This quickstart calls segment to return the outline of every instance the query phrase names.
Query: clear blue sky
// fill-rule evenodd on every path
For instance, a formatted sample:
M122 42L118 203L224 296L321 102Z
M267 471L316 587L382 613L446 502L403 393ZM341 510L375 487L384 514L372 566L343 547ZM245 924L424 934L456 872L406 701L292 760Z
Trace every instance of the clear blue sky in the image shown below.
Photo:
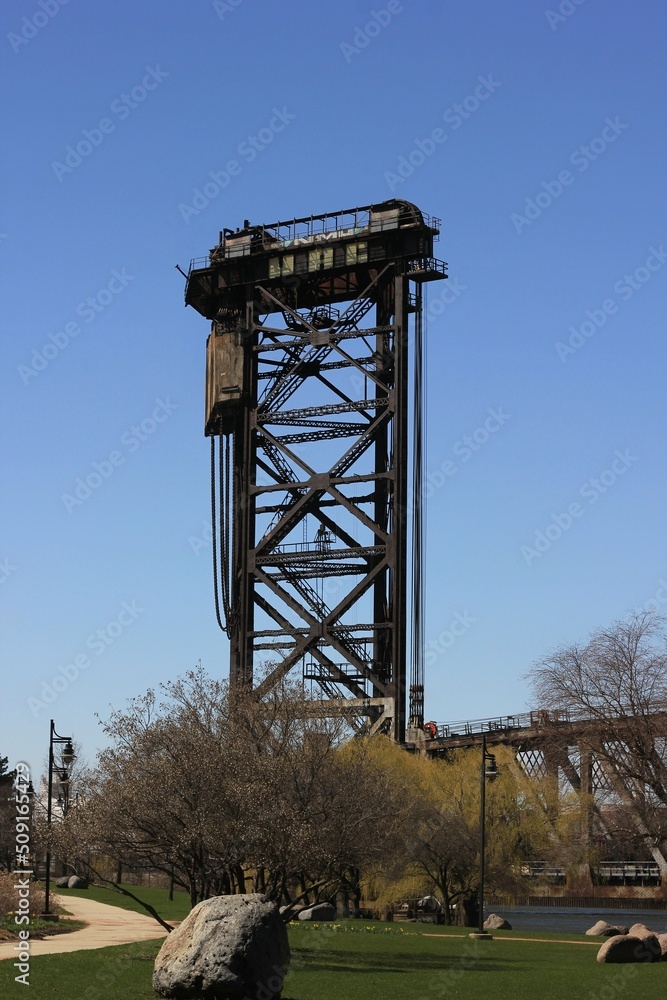
M552 3L329 0L95 3L26 0L2 5L4 167L0 251L3 256L3 533L0 551L3 687L0 753L42 766L51 714L60 733L75 733L91 761L102 737L94 717L201 662L212 673L226 673L227 648L213 616L209 548L198 542L208 521L208 446L202 432L205 319L182 306L183 280L174 267L206 253L221 228L346 208L400 195L443 220L438 255L449 261L451 281L430 287L428 468L433 484L428 513L427 716L441 721L522 711L531 699L523 675L538 656L655 599L667 609L665 518L665 181L665 10L657 0L633 7L618 0ZM70 673L50 707L35 705L63 668ZM90 496L75 497L76 483L93 475ZM240 166L226 179L230 159Z

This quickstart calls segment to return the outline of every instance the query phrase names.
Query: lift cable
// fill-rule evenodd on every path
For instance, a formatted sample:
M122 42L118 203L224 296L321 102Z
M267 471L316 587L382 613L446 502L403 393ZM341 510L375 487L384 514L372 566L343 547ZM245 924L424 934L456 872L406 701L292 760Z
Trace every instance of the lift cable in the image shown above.
M219 487L220 495L219 510L220 532L220 554L223 607L228 632L232 617L229 590L229 573L230 559L229 536L230 510L230 435L220 435L219 442Z
M216 519L216 468L215 437L211 435L211 516L212 538L213 577L215 608L217 623L222 631L228 634L227 623L223 624L220 612L217 554Z
M216 490L216 468L215 437L211 436L211 510L213 574L215 607L217 623L223 632L230 636L236 625L237 615L232 605L230 593L230 564L231 560L230 529L232 516L231 475L231 435L219 434L218 439L218 490ZM222 596L222 615L220 605Z

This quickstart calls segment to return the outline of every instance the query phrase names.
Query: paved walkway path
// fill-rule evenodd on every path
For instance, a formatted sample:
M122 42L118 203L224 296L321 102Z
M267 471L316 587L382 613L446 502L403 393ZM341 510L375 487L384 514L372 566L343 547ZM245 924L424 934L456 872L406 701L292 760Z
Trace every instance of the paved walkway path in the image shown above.
M75 919L85 921L88 925L83 929L38 940L30 940L30 956L87 950L166 937L166 931L150 916L81 897L58 897L58 903L68 910ZM15 957L15 941L0 942L0 960Z

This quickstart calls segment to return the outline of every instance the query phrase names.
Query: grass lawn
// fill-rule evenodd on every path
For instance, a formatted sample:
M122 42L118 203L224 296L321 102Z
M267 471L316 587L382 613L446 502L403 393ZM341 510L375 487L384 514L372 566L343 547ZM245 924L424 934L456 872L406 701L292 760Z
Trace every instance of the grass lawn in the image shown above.
M168 920L182 920L190 911L190 903L189 896L183 892L174 892L174 901L168 901L168 890L141 886L128 885L127 889L146 902L153 906L162 918ZM110 889L93 886L86 890L78 889L60 889L52 885L52 890L64 899L68 896L79 896L138 912L146 914L148 912L132 899Z
M618 1000L644 1000L665 995L667 963L654 965L598 966L595 960L597 942L582 944L555 943L556 935L531 935L516 931L516 937L531 937L530 941L512 940L513 931L481 944L468 939L460 930L428 935L428 931L370 922L352 922L332 931L332 924L289 926L293 963L283 991L283 1000L491 1000L587 1000L601 997ZM161 942L157 941L71 954L36 957L31 960L31 1000L46 1000L53 997L68 1000L134 1000L154 997L151 987L152 964ZM14 972L11 961L0 962L0 995L3 999L23 995L13 980Z
M87 924L83 921L71 919L56 921L48 921L37 918L33 918L30 923L30 934L32 938L38 939L46 936L50 936L67 933L84 928ZM8 931L10 936L18 940L17 932L20 928L16 925L13 915L0 920L0 930Z

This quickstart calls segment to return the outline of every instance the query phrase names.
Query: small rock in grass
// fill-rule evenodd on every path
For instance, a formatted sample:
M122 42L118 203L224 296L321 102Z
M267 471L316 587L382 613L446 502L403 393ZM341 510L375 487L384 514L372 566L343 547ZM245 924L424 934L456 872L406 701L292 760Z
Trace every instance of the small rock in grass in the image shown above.
M601 947L597 955L597 963L645 963L659 961L661 956L659 943L657 937L651 933L644 937L632 935L615 935L609 938Z
M661 947L661 961L667 961L667 933L663 933L658 935L658 941Z
M612 925L603 920L599 920L590 928L585 933L587 936L603 936L610 937L616 935L628 933L628 928Z
M298 915L299 921L327 921L334 920L336 916L336 907L329 903L321 903L305 909L301 910Z
M645 937L648 935L655 934L646 924L638 922L632 925L629 930L630 934L637 937Z
M68 888L84 889L89 889L89 884L87 880L78 876L74 875L69 878L68 883Z
M491 912L484 922L483 926L485 930L511 930L512 928L510 923L500 915Z

